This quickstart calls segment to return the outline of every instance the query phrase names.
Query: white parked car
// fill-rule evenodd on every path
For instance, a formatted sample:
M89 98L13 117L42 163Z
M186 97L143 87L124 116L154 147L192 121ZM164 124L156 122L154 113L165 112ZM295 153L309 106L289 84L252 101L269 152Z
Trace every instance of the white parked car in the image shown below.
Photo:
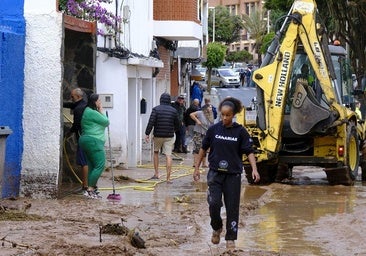
M233 70L229 68L224 68L226 69L219 68L221 69L212 69L211 78L211 86L228 87L233 87L238 88L240 85L240 76L233 71Z

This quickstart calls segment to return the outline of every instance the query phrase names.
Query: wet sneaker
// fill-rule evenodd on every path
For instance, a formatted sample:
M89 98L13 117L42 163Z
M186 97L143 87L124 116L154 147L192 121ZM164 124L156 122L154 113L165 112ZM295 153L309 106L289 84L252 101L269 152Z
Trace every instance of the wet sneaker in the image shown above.
M94 194L92 198L95 199L101 199L102 197L99 193L98 191L98 195L95 191Z
M218 229L220 230L213 231L211 241L214 244L219 244L220 242L220 235L222 231L222 228Z
M100 194L100 191L99 191L97 186L95 186L94 189L94 193L98 195Z
M235 249L235 241L233 240L227 240L226 243L226 248L230 250Z
M94 199L98 199L103 198L98 194L94 192L96 191L86 191L86 193L84 195L88 198Z

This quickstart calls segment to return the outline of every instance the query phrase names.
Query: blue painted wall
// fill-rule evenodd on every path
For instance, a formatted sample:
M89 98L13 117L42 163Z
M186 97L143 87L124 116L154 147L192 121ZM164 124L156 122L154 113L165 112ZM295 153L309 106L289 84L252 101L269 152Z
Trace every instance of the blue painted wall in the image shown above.
M19 191L21 171L21 161L23 150L23 132L22 121L24 86L24 67L25 31L24 8L24 0L1 0L0 9L0 103L0 126L7 126L12 130L12 134L7 137L6 142L6 150L5 163L0 163L4 165L4 174L2 188L2 197L11 197L19 195Z

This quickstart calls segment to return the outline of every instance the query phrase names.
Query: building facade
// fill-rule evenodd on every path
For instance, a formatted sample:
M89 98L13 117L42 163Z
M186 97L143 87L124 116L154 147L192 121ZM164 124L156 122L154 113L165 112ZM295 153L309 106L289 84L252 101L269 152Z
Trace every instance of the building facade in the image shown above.
M152 0L139 1L125 0L120 7L123 11L124 21L118 47L122 47L129 54L124 58L109 57L107 53L99 51L96 62L96 91L113 99L113 104L106 108L110 114L110 131L114 160L114 164L126 167L134 167L146 161L151 161L151 144L146 144L144 133L152 108L159 104L160 95L164 92L170 93L173 98L186 92L189 88L182 77L188 77L183 74L184 66L187 55L175 55L185 47L192 49L189 53L192 58L199 58L201 54L200 42L203 36L201 20L202 2L197 0L174 1ZM98 48L102 47L104 40L98 36Z
M0 195L3 197L17 196L19 192L21 169L21 165L23 150L23 132L25 128L22 117L24 102L23 98L24 94L24 67L25 27L25 22L23 10L24 0L4 0L0 6L0 33L1 37L0 50L0 98L1 102L0 109L0 127L7 127L13 132L5 139L0 139L2 143L6 142L5 149L5 155L0 158L4 158L4 162L0 162L2 166L0 174Z
M257 11L263 12L263 6L265 1L261 0L209 0L209 7L223 6L227 7L230 13L234 15L241 15L245 14L250 16L253 13ZM229 51L232 52L238 51L245 50L252 54L255 56L258 54L255 51L255 41L244 28L241 32L240 41L233 43L229 45ZM268 12L262 13L264 19L267 19Z
M110 36L96 36L94 24L73 21L58 10L58 0L6 0L0 7L0 32L2 36L0 47L0 96L2 103L0 110L0 126L8 126L13 132L7 137L4 175L1 184L2 197L15 197L20 195L38 198L54 198L58 197L65 178L65 139L65 125L70 117L62 106L64 101L68 99L71 88L78 86L99 93L110 119L110 137L112 145L113 165L123 165L128 168L150 160L151 146L144 143L144 133L152 107L159 104L160 95L164 92L170 92L173 97L186 92L189 88L185 81L189 82L189 65L192 60L198 61L201 55L204 35L202 19L207 18L207 1L197 0L174 1L150 0L137 1L129 0L114 0L109 7L111 11L117 10L122 19L120 33Z

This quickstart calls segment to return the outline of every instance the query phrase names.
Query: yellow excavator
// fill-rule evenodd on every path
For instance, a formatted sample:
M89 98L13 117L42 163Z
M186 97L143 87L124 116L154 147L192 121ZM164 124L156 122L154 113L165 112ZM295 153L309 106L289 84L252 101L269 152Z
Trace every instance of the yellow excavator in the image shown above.
M353 185L359 170L359 165L363 166L362 147L365 137L365 123L357 118L354 107L357 98L357 94L352 85L352 73L348 64L345 49L339 45L329 45L325 27L320 20L317 10L316 2L312 0L295 0L281 27L276 34L274 39L269 47L260 67L253 72L252 81L256 86L257 94L254 107L246 110L236 118L245 126L252 138L259 171L262 183L281 182L291 178L293 166L317 166L323 168L326 173L329 184ZM252 183L251 168L244 156L245 171L248 181Z

